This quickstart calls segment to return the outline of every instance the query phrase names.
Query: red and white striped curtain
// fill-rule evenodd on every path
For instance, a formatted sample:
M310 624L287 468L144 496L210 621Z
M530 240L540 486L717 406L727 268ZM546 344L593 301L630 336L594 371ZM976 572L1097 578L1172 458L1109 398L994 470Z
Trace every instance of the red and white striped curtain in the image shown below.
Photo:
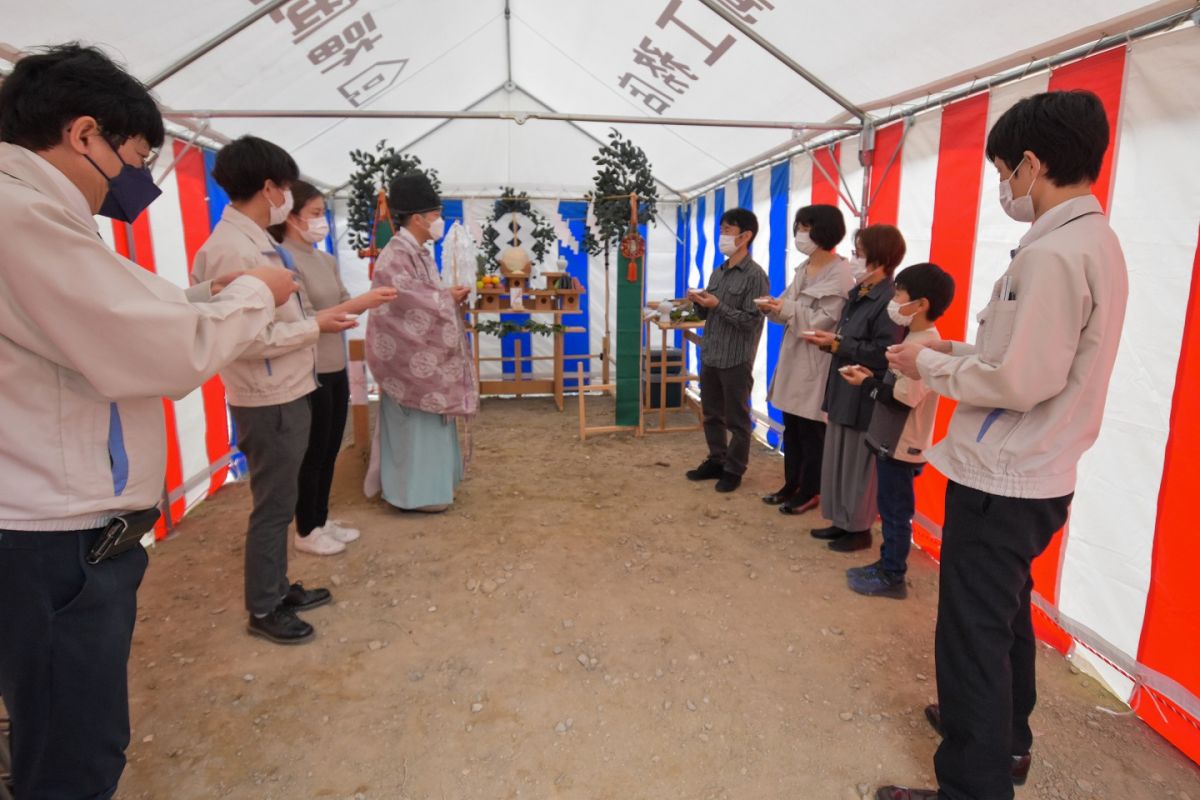
M1035 564L1035 623L1042 638L1092 669L1149 724L1200 762L1200 592L1194 576L1200 553L1189 483L1200 446L1200 174L1191 154L1200 138L1200 28L1188 28L1091 55L1045 73L979 93L879 130L871 165L869 222L897 224L908 242L905 264L933 261L954 274L958 290L953 306L937 324L944 338L972 340L978 312L1026 227L1007 218L998 203L998 174L984 156L985 135L997 118L1021 98L1048 90L1087 89L1097 93L1107 109L1113 137L1095 190L1122 242L1131 276L1128 312L1099 440L1082 461L1070 523ZM791 159L788 225L797 208L810 203L838 204L851 222L863 195L857 138ZM946 479L930 468L918 482L918 544L937 557ZM696 232L714 230L715 190L689 205ZM954 403L941 401L936 436L944 434ZM768 378L764 364L773 364L765 336L759 361L760 383ZM790 239L790 231L767 230L758 240ZM770 181L768 170L753 174L756 190ZM786 273L789 279L799 257L790 246ZM755 392L755 409L768 414L764 393ZM765 204L755 203L761 229L767 221ZM688 264L695 264L696 240L693 236Z
M174 162L174 166L160 184L164 194L131 225L101 220L101 235L121 254L183 288L189 285L188 274L193 257L211 233L203 151L176 140L167 140L156 168L156 177ZM179 401L164 400L168 454L165 489L171 522L178 522L188 510L225 483L231 454L230 429L223 385L219 377L213 377L203 386ZM166 520L160 522L157 535L160 539L169 532Z

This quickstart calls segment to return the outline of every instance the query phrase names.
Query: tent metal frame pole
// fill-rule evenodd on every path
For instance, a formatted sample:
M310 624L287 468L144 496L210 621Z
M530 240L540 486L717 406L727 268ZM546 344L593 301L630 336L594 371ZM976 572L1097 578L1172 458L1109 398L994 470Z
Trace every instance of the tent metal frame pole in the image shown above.
M171 119L192 119L203 120L224 118L241 119L271 118L288 119L427 119L450 120L506 120L522 125L531 120L585 123L696 127L776 129L795 131L808 130L824 132L857 132L863 127L855 123L801 122L754 120L628 116L528 111L395 111L360 109L350 110L316 109L275 109L267 110L245 109L230 110L212 109L190 109L186 110L172 110L163 114Z
M1109 47L1110 43L1130 37L1139 39L1144 28L1172 27L1189 16L1200 26L1200 9L1195 0L1155 0L1134 11L1116 18L1099 22L1080 31L1023 51L1020 58L1013 59L1017 54L948 75L920 86L880 98L872 98L862 104L866 110L892 109L927 99L984 77L1002 75L1012 71L1031 71L1034 65L1043 60L1076 50L1089 51ZM1110 30L1119 32L1110 36Z
M510 4L510 0L505 0L504 6L505 40L506 73L507 79L504 88L511 91L514 86L512 63L511 11Z
M752 41L762 48L778 61L786 66L859 120L866 120L867 113L767 40L717 0L701 0L699 1Z
M149 89L153 89L171 77L252 25L265 16L285 5L290 0L272 0L270 2L185 55L152 77L145 84Z
M1022 79L1030 75L1068 63L1121 44L1127 44L1146 37L1169 30L1190 17L1194 17L1197 12L1191 10L1178 13L1120 34L1103 37L1094 42L1071 49L1057 55L1037 60L1001 73L983 81L976 81L967 87L944 94L911 107L886 115L875 120L876 127L895 122L907 116L913 116L981 92ZM1200 26L1200 19L1194 22Z
M184 155L197 146L198 139L205 133L211 123L206 122L191 134L184 148L179 154L175 156L167 167L154 182L161 186L162 182L170 175Z
M396 150L402 153L407 151L451 123L453 119L446 119ZM468 112L505 89L506 85L502 84L479 98L465 107L463 111ZM351 182L347 181L334 188L332 192L336 194L349 186Z
M1014 82L1047 69L1051 69L1121 44L1127 44L1174 28L1189 19L1200 28L1200 12L1189 9L1137 27L1126 32L1103 37L1091 43L1002 72L986 80L972 82L969 86L943 94L907 108L870 120L875 129L943 106L974 94ZM831 144L850 137L852 133L848 132L831 136L811 144L812 136L801 142L789 142L778 145L715 176L684 190L686 198L690 201L735 176L767 168L787 160L815 146Z
M599 145L603 146L607 144L599 137L582 127L578 122L572 121L567 121L569 125ZM516 87L522 92L535 102L552 112L557 113L551 106L522 87ZM679 198L683 198L682 193L664 182L652 174L653 179L661 186Z

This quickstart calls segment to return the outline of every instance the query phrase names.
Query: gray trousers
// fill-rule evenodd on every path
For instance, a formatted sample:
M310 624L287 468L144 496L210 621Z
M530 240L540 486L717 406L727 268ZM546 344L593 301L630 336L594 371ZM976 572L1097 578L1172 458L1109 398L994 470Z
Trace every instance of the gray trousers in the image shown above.
M709 451L709 459L722 464L725 472L740 476L747 470L753 426L749 408L753 383L752 361L728 368L701 367L701 402L704 431Z
M238 445L248 462L253 503L245 544L245 602L247 610L262 616L274 610L289 590L287 572L288 530L296 509L298 494L298 476L308 444L311 416L308 398L304 397L289 403L260 407L231 407L231 413L237 427Z
M859 431L830 421L827 427L821 473L821 506L823 516L835 526L849 532L867 531L872 527L878 514L877 503L877 482L874 453L865 445L866 431Z

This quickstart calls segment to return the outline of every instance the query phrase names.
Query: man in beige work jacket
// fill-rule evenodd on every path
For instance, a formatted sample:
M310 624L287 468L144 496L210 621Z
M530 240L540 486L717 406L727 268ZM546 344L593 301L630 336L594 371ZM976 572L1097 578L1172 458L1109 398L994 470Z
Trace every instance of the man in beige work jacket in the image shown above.
M131 223L159 193L146 167L165 138L161 115L146 89L96 49L67 45L23 58L0 86L0 217L7 225L0 242L0 535L0 691L12 721L13 789L17 798L111 798L124 766L129 727L126 670L136 612L136 592L148 560L137 540L153 526L164 483L166 452L162 397L182 398L235 358L272 319L275 307L295 291L289 273L273 266L221 277L186 292L112 252L99 237L95 213Z

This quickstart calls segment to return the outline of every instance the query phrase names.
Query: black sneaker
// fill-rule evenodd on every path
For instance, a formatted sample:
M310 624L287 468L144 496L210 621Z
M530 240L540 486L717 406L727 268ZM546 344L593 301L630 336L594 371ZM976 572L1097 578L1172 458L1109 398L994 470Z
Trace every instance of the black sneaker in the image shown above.
M721 478L724 471L721 463L711 459L707 459L695 469L690 470L686 473L686 477L692 481L714 480Z
M862 566L850 568L846 570L847 579L869 575L883 568L883 563L881 559L870 564Z
M845 535L831 541L827 545L829 549L838 552L853 552L870 548L872 543L872 534L870 530L865 531L847 532Z
M824 527L826 528L812 529L809 534L814 538L827 541L839 539L847 534L846 531L836 526Z
M742 476L727 472L724 472L714 487L717 492L726 493L736 490L741 484L742 480Z
M293 612L306 611L330 603L332 599L330 591L324 588L310 589L305 589L300 581L291 585L287 594L281 601L281 606Z
M295 612L281 605L261 619L250 614L247 632L278 644L298 644L310 640L314 635L314 627L295 616Z
M896 573L881 568L869 573L856 575L849 575L847 580L849 588L856 593L869 596L903 599L907 597L907 585L904 573Z

